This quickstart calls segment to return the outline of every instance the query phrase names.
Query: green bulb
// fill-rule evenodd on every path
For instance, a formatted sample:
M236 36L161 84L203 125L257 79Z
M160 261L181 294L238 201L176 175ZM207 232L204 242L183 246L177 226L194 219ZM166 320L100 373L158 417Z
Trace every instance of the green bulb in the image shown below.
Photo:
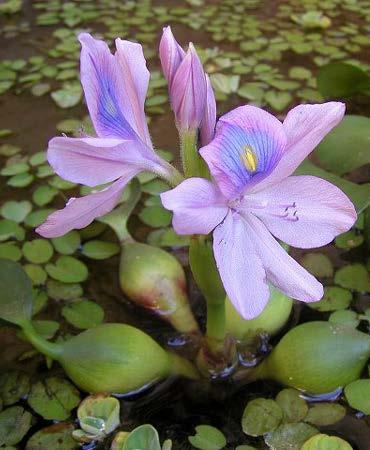
M231 335L242 341L244 337L256 334L265 333L272 335L276 334L286 323L288 320L292 309L293 301L276 289L271 287L271 293L269 301L263 312L257 317L251 320L245 320L240 316L228 298L226 301L226 331Z
M328 393L345 386L359 377L370 355L370 337L366 334L345 326L322 321L304 323L290 330L280 341L269 356L256 368L255 377L264 379L266 378L275 380L285 385L314 394Z
M141 243L133 242L125 242L122 247L119 275L120 286L124 294L133 302L155 313L172 324L175 329L183 333L198 333L199 329L190 308L186 290L186 282L184 270L175 257L162 249Z

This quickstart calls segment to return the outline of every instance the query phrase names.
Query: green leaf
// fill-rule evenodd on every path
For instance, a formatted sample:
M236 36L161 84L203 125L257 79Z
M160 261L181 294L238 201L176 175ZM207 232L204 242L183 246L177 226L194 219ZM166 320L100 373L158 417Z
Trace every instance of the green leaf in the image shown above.
M324 169L339 175L342 175L370 163L370 119L366 117L355 115L347 115L323 140L318 146L315 151L316 155Z
M68 233L62 236L55 238L51 239L54 247L57 252L66 255L72 255L79 248L81 241L78 231L73 230Z
M216 74L211 74L210 77L212 85L216 92L220 92L224 94L228 95L232 93L237 92L239 86L240 80L240 75L227 75L218 73Z
M29 375L23 372L16 370L8 372L1 375L0 380L0 395L4 406L8 406L13 404L17 402L28 395L30 388L30 382Z
M66 283L77 283L82 282L86 280L88 276L88 270L85 264L73 257L63 255L57 259L56 264L47 264L45 268L47 272L50 276L56 280Z
M207 425L200 425L195 428L196 432L195 436L189 436L188 439L192 446L198 449L203 450L219 450L225 447L227 442L225 437L223 433L215 427Z
M0 155L3 156L9 156L7 157L13 156L18 153L21 152L21 148L17 146L10 144L4 144L0 145Z
M14 238L20 241L24 239L25 237L25 233L24 229L15 222L11 220L5 219L4 220L0 220L0 241L4 241L10 239L10 238Z
M52 98L59 107L64 108L70 108L77 105L81 101L82 95L81 88L79 84L66 84L64 88L58 90L51 93Z
M258 398L249 402L244 411L242 419L242 427L245 434L252 436L261 436L276 429L283 419L283 411L277 402L270 399Z
M84 329L92 328L102 323L104 316L104 311L99 304L86 300L81 301L72 303L63 307L62 312L63 317L71 324L77 328Z
M342 406L338 404L334 403L323 403L325 402L315 404L310 408L306 417L305 421L317 426L326 426L331 425L339 421L346 416L346 409Z
M24 221L25 217L29 214L32 209L32 204L28 201L7 201L1 208L1 214L5 219L12 220L15 222L20 223Z
M38 166L46 162L46 153L45 151L41 151L34 154L30 157L29 162L31 165L32 166Z
M370 276L364 265L358 263L354 264L348 265L340 269L336 272L334 280L336 284L342 287L359 292L366 292L370 291Z
M282 111L292 102L293 98L291 94L287 92L283 92L271 91L271 90L266 93L264 97L266 101L274 110L278 111Z
M300 392L294 389L289 388L281 390L275 399L277 403L283 411L284 415L284 422L299 422L305 418L308 411L308 406L305 400L301 396Z
M22 174L26 173L29 169L29 165L27 163L23 162L18 162L16 163L10 164L4 167L0 172L1 176L10 176Z
M352 293L346 289L334 286L326 286L324 289L324 294L323 299L317 302L310 302L306 304L311 308L322 312L342 310L348 308L352 300Z
M327 98L338 98L349 97L355 94L363 92L370 89L370 77L360 68L347 63L330 63L321 67L317 79L318 89L323 96Z
M22 252L21 251L14 242L9 242L1 244L0 245L0 258L3 259L8 259L14 261L18 261L20 260L22 256Z
M168 184L161 180L156 179L142 185L141 189L142 191L143 192L148 194L155 195L159 194L168 190Z
M357 233L355 229L354 231L353 229L340 235L335 239L335 244L337 248L346 249L351 249L360 246L364 241L364 235Z
M34 175L27 173L23 173L11 177L7 182L7 185L18 188L26 187L32 183L34 179Z
M32 314L32 286L31 281L18 263L8 260L1 259L0 262L0 290L1 294L0 301L0 318L12 323L20 325L22 323L29 320Z
M157 230L150 232L147 238L147 242L151 245L162 247L181 247L188 246L190 242L189 236L182 235L178 235L172 228L162 228Z
M28 226L33 228L38 226L46 220L46 218L55 210L46 208L47 209L42 209L35 211L34 211L29 214L28 215L24 221L24 223Z
M161 206L146 206L140 211L139 216L140 220L147 225L155 228L168 226L171 222L172 217L172 213L163 207Z
M149 424L145 424L138 427L133 430L129 435L126 440L124 445L123 450L137 450L141 449L150 450L161 450L161 448L158 434L155 428Z
M265 442L269 448L276 450L300 450L304 442L311 437L317 434L318 430L310 425L305 423L294 423L290 424L285 424L281 425L275 430L269 433L265 437Z
M61 422L42 429L36 432L28 441L26 445L26 450L78 450L81 446L72 438L72 432L74 428L73 424Z
M83 290L80 284L70 283L66 284L52 279L49 279L47 283L47 295L56 300L71 301L81 297L83 294Z
M301 450L353 450L350 444L338 437L334 436L330 436L323 434L318 434L308 439L301 448Z
M42 285L46 282L47 276L46 272L45 272L41 266L33 264L27 264L23 266L23 267L25 271L31 280L34 286L35 285Z
M39 186L34 192L32 196L33 201L36 205L40 206L44 206L51 202L56 195L58 194L58 190L50 186Z
M97 240L93 240L86 243L82 246L82 254L92 259L101 260L109 258L119 253L121 249L120 245L110 242L106 242Z
M332 313L329 318L329 322L339 324L350 327L351 328L355 328L359 325L360 321L358 317L357 313L351 310L339 310Z
M86 397L79 406L77 413L81 428L87 433L98 436L101 434L104 436L113 432L120 424L120 403L116 398L107 396L103 394L99 394ZM102 423L103 427L94 427L94 423L90 419L97 419Z
M34 96L39 97L44 95L50 91L51 87L49 83L37 83L31 87L31 92Z
M40 264L49 261L52 256L54 251L52 246L48 240L44 239L35 239L32 241L25 242L22 249L24 257L31 263Z
M344 390L345 396L348 403L351 407L367 415L370 415L370 379L359 379L347 385Z
M43 382L39 381L32 386L27 401L31 408L45 419L50 420L63 420L69 417L72 409L78 405L80 401L80 396L78 390L68 381L64 379L56 377L51 377L44 380Z
M0 413L0 446L9 445L15 445L19 443L27 433L31 426L32 415L23 408L19 406L15 406L8 408Z
M320 277L329 277L333 276L334 270L331 261L327 255L320 253L306 253L301 260L301 265L306 268L309 272L315 276Z
M58 131L66 133L73 133L80 129L82 124L82 121L78 119L68 119L58 122L58 123L56 127Z

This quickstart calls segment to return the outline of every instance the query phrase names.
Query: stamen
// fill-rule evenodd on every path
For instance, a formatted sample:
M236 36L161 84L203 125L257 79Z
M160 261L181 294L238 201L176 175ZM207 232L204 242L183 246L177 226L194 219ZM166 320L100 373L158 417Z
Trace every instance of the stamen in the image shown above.
M258 160L256 155L253 150L251 146L247 145L244 148L243 152L241 154L241 159L244 165L250 172L254 172L257 170Z

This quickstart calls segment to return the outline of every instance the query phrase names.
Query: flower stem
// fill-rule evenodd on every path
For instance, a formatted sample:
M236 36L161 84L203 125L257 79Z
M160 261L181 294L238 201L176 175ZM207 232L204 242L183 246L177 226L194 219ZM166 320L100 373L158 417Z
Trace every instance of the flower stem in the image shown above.
M62 352L62 346L58 344L54 343L48 341L38 334L30 322L25 322L21 324L22 330L28 341L41 353L55 360L58 360Z
M198 152L197 145L197 131L191 130L184 130L180 132L180 144L181 156L184 173L186 178L193 177L200 177L209 178L209 175L207 167L205 163L201 158Z

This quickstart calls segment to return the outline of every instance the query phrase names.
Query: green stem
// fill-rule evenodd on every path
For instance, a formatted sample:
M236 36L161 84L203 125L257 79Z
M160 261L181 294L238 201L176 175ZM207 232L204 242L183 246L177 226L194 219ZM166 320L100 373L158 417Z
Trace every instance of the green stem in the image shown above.
M226 335L225 304L225 292L217 270L215 261L213 255L211 244L202 236L193 236L191 240L189 251L190 264L195 281L206 299L207 305L207 324L206 337L212 347L214 342L218 350L220 346L219 344L224 342Z
M194 365L189 361L179 356L174 353L169 353L171 361L171 373L175 375L179 375L195 380L199 379L200 375L198 371Z
M226 332L225 306L225 298L222 302L217 302L211 301L207 298L207 313L206 336L211 343L213 339L214 340L222 343L225 338Z
M59 359L62 353L62 346L58 344L50 342L45 339L38 334L30 322L25 322L21 324L22 330L28 341L41 353L55 360Z
M198 152L197 145L197 131L191 130L180 131L180 144L181 156L184 173L186 178L193 177L200 177L209 178L209 175L207 167L205 163L201 158Z

